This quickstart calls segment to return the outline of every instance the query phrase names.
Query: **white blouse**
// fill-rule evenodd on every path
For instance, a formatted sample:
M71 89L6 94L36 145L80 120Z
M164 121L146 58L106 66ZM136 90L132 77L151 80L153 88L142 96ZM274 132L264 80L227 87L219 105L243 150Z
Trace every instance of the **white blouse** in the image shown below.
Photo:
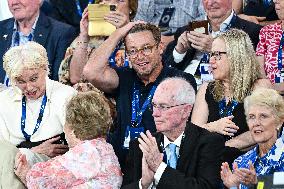
M35 142L45 140L59 134L63 133L63 127L65 123L65 109L67 101L74 95L76 94L76 90L71 87L49 79L47 77L46 84L46 88L47 102L39 129L30 138L31 142ZM0 93L0 141L4 140L10 142L15 145L17 145L26 140L21 130L22 101L22 95L20 91L17 87L10 87ZM36 124L40 109L43 97L35 100L27 100L26 113L26 118L25 131L30 135L32 134Z

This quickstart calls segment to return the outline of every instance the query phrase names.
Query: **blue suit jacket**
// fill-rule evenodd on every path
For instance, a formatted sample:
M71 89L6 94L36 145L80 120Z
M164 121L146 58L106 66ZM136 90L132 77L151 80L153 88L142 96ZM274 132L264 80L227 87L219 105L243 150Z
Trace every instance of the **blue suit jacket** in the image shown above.
M75 38L75 29L71 26L61 22L55 20L47 16L41 12L38 19L35 29L34 34L34 41L40 44L46 48L48 56L50 72L49 78L54 80L58 80L58 70L61 62L64 57L67 48ZM14 18L11 18L0 22L0 82L3 83L5 75L6 74L3 68L3 56L10 47L12 42L12 38L14 22Z

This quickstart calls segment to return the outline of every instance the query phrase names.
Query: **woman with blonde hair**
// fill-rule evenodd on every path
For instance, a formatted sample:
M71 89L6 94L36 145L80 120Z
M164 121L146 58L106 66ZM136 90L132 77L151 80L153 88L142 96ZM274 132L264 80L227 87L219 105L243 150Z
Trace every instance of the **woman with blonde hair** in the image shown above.
M119 189L122 183L122 174L118 160L111 145L107 143L105 139L108 130L112 123L112 120L109 106L103 94L99 91L94 89L94 91L79 93L71 99L66 108L66 122L64 129L70 150L61 156L58 156L46 162L38 163L31 167L27 163L25 156L19 153L16 158L15 163L16 168L15 172L22 181L27 187L32 189L43 188L47 189L58 188L64 189L75 188L108 188Z
M218 36L212 43L212 52L210 52L210 62L213 75L215 81L203 84L198 91L195 105L193 109L192 118L192 122L212 132L215 132L224 135L224 139L226 140L226 146L234 148L227 148L229 157L224 157L230 159L229 161L235 160L234 155L239 156L240 151L256 143L252 140L248 130L244 113L243 104L244 98L250 94L255 89L261 86L264 87L272 87L269 81L264 79L260 79L261 75L259 69L259 65L256 58L251 41L246 33L237 29L232 29Z
M65 123L65 104L76 92L72 87L64 85L56 81L50 80L48 76L49 71L47 53L44 47L34 42L29 42L24 45L13 47L6 52L3 58L4 62L4 69L11 82L12 86L6 89L0 93L0 149L4 149L10 155L6 157L4 153L0 153L0 173L5 176L6 180L14 175L13 168L13 164L7 164L9 158L14 159L15 153L19 150L26 155L28 160L31 165L39 161L44 161L52 157L63 154L68 150L63 131L63 127ZM12 188L15 181L11 180L11 182L4 184L0 182L0 187L8 188ZM15 149L8 152L7 143ZM4 169L6 173L1 173Z
M235 160L233 166L233 173L230 169L228 163L223 163L221 169L221 177L226 187L231 188L235 188L246 189L253 185L257 184L257 176L267 175L271 175L275 172L284 172L284 137L281 137L281 130L284 120L284 102L282 96L279 95L278 92L272 89L266 89L262 88L256 90L249 96L245 98L244 103L246 118L252 138L257 144L257 146Z

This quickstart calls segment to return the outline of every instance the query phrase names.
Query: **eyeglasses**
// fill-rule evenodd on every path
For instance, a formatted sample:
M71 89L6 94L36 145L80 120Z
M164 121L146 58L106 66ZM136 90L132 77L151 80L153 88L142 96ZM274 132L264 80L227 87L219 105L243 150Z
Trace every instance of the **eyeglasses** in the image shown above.
M128 50L127 51L127 55L132 57L133 58L137 58L138 55L140 51L141 52L142 52L143 55L147 56L151 54L152 53L152 49L158 44L153 44L155 45L147 45L141 48L135 49L137 48L132 48Z
M209 59L212 57L214 57L215 61L217 60L221 60L222 56L220 55L225 54L227 54L227 52L217 51L212 51L214 52L209 52Z
M171 106L163 105L156 104L152 102L151 105L152 103L152 108L154 109L158 109L160 111L166 111L172 108L180 106L186 105L189 103L185 103Z

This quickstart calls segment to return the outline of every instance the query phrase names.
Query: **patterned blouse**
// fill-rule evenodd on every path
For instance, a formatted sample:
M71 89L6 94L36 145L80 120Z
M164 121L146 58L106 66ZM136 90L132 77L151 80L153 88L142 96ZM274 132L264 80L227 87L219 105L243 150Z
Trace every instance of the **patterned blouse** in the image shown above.
M64 155L53 158L48 161L35 164L28 173L26 178L27 182L27 187L31 189L52 189L56 188L65 189L85 189L89 188L112 189L119 189L122 183L122 175L119 163L111 145L106 142L105 139L99 139L85 141L71 149L66 153Z
M256 53L257 56L264 56L265 60L265 64L264 67L266 74L268 78L273 83L275 83L275 76L279 77L280 76L280 72L278 69L277 58L278 60L278 50L280 43L282 35L283 30L282 32L281 21L280 23L276 23L274 24L268 25L262 28L259 35L260 40L257 46Z
M274 173L275 172L283 172L284 170L284 138L282 135L282 138L278 138L275 143L269 151L265 156L261 157L258 156L258 146L257 146L243 155L237 158L235 161L237 163L239 168L249 168L249 161L251 161L256 171L257 176L262 175L270 175ZM240 189L248 189L248 187L244 185L240 184Z

